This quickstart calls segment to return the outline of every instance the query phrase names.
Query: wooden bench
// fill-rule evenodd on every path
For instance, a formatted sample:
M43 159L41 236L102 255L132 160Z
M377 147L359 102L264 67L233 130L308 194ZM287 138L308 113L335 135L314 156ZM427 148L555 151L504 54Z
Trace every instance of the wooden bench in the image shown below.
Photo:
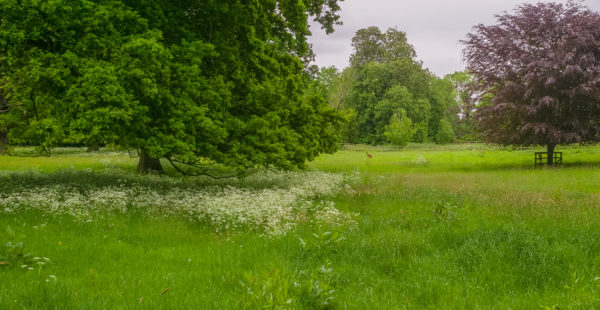
M548 163L548 153L546 152L535 152L535 166L542 165L547 165ZM562 165L562 152L553 152L552 161L553 165Z

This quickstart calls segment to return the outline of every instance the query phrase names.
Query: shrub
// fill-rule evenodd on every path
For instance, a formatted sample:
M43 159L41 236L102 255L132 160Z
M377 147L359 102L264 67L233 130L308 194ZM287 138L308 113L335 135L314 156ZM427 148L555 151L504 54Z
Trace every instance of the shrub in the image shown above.
M441 119L439 124L437 133L435 137L435 142L438 144L447 144L453 142L455 138L455 135L451 125L447 120L443 119Z
M412 138L415 134L416 130L412 127L412 120L406 116L406 112L402 110L400 113L395 113L392 117L389 124L385 128L384 134L389 142L394 145L403 146L407 145Z

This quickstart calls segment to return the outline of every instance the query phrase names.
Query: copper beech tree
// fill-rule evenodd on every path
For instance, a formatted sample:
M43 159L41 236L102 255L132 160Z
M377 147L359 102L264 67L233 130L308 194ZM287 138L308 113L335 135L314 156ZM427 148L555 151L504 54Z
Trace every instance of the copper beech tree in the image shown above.
M477 25L462 43L466 46L463 52L468 71L474 76L476 90L482 98L492 98L484 101L477 113L478 123L486 141L507 145L543 145L547 147L548 158L552 158L555 147L560 144L596 142L600 140L600 14L574 2L565 5L552 3L525 4L517 7L512 14L506 12L497 16L497 24L491 26ZM553 160L548 160L549 165L553 165Z

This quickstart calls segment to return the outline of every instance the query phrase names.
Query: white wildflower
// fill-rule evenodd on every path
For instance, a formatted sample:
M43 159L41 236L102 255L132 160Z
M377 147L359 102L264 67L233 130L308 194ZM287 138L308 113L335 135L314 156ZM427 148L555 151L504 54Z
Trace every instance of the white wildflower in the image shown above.
M146 176L137 183L134 177L129 176L132 181L124 181L127 176L117 178L116 185L87 188L75 188L69 185L59 184L30 187L20 187L8 195L0 196L0 213L12 213L34 208L50 215L68 215L84 222L90 222L104 214L117 213L122 214L136 210L158 216L181 216L191 221L197 221L210 224L218 231L242 229L264 230L267 235L282 235L292 229L300 222L313 215L328 223L342 224L351 222L351 216L337 210L332 202L326 200L346 190L349 178L339 174L319 172L276 172L267 170L242 179L234 179L190 186L184 179L153 176ZM154 182L165 184L166 189L146 185ZM43 260L36 256L35 261Z
M418 155L418 156L412 163L416 165L426 165L427 163L427 159L422 155Z

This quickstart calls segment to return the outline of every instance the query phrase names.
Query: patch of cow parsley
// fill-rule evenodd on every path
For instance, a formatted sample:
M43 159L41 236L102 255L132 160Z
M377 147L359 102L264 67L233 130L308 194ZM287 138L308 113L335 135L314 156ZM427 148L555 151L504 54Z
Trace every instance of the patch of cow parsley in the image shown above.
M32 209L39 210L49 215L68 215L83 221L92 221L97 217L112 213L125 214L134 210L157 216L181 216L191 221L207 223L219 231L243 229L260 230L269 235L283 235L301 222L311 218L321 222L335 224L345 224L352 223L352 216L336 210L334 203L328 199L347 189L348 179L342 175L320 172L289 172L263 171L242 179L189 185L184 183L187 179L151 176L139 180L137 176L117 175L112 179L102 174L97 179L108 179L105 183L82 186L74 182L42 182L37 186L14 186L0 193L0 213L10 214ZM83 171L75 177L93 179L94 172ZM32 176L20 176L25 180ZM37 177L44 178L42 173Z

